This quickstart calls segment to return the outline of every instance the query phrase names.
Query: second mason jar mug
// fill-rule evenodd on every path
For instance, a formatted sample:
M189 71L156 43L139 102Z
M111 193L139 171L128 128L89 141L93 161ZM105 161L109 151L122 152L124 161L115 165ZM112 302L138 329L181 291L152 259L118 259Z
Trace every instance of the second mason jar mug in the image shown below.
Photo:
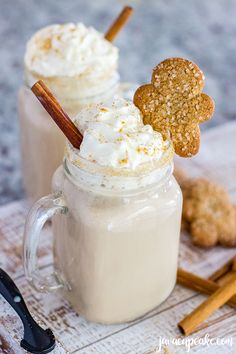
M66 157L63 165L55 172L53 180L53 194L39 200L32 208L26 222L24 246L24 265L27 278L38 291L48 291L60 289L76 311L89 320L102 323L116 323L133 320L151 310L165 300L171 292L176 282L177 264L182 204L182 193L172 174L173 167L172 160L173 154L170 147L156 166L147 166L132 173L122 174L111 171L92 162L79 158L76 166ZM49 282L40 276L36 257L40 234L44 223L53 216L54 256L54 264L55 270Z
M103 102L106 103L113 99L119 88L118 59L118 49L93 28L85 26L81 23L66 23L61 25L55 24L44 27L35 33L27 43L24 59L24 83L19 92L18 108L20 121L22 160L22 172L24 185L27 197L32 201L36 201L37 199L50 192L52 175L60 164L63 158L65 143L64 137L55 124L41 106L30 90L33 84L39 80L43 80L60 102L67 113L72 119L85 105Z

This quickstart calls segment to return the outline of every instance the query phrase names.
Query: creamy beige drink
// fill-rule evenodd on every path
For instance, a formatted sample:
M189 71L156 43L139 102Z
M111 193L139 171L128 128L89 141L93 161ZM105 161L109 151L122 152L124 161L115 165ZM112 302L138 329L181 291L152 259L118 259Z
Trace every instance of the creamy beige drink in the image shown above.
M63 172L60 168L55 178L63 179L63 191L66 195L66 204L69 210L68 216L61 217L56 216L54 222L55 248L55 260L56 268L60 278L65 279L69 289L64 292L65 296L69 301L75 310L89 320L104 323L115 323L133 320L151 310L165 300L172 291L176 281L176 277L181 211L181 193L175 180L170 175L172 170L168 170L160 182L157 177L156 184L146 187L141 187L134 190L113 191L101 186L93 189L87 184L69 177L62 177Z
M172 290L176 281L177 263L182 203L181 191L172 174L173 147L169 141L164 141L160 133L153 131L151 126L143 124L140 111L130 102L120 99L110 104L82 109L76 118L75 123L83 134L83 140L79 150L74 148L68 143L63 167L59 167L54 175L53 182L54 195L43 198L35 204L27 221L25 244L25 268L28 279L40 290L47 290L63 287L63 293L77 312L89 320L104 323L116 323L132 320L146 313L165 300ZM37 244L42 224L40 220L44 220L55 214L53 221L55 271L54 278L47 284L39 280L35 261L36 249L30 245Z
M25 188L27 195L32 201L50 192L52 175L61 162L64 153L65 139L61 133L29 89L37 80L41 79L45 82L60 101L65 109L73 117L84 106L92 103L109 102L118 89L119 77L117 72L118 50L99 33L94 29L85 27L82 23L76 24L69 23L62 25L51 25L40 30L28 42L24 61L25 67L25 84L19 91L19 111L22 149L22 169Z

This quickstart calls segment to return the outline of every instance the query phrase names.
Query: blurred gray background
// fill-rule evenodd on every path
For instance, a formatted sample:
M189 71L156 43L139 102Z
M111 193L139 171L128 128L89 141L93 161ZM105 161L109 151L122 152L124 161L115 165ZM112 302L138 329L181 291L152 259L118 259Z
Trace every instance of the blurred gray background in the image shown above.
M120 71L122 80L143 83L149 80L152 68L165 57L176 56L186 57L196 62L206 74L206 91L213 96L216 102L216 112L213 120L205 124L201 129L207 129L212 126L224 123L236 118L236 0L139 0L135 1L109 0L99 0L95 1L79 0L0 0L0 41L1 45L0 60L0 205L24 196L21 180L17 112L17 91L22 82L22 67L25 43L34 32L40 28L51 23L76 22L82 21L87 25L91 25L101 31L105 31L124 4L131 4L135 9L135 14L124 31L120 34L115 43L120 48Z

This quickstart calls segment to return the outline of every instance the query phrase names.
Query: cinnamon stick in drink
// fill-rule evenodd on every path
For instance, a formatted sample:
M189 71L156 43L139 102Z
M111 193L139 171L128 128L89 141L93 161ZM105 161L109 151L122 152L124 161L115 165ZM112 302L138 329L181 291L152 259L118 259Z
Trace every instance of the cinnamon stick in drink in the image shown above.
M183 334L188 335L195 331L198 326L212 314L218 309L226 303L236 292L236 273L233 278L228 281L225 285L221 287L191 313L184 318L181 322L179 322L178 326Z
M34 84L31 89L40 102L64 134L74 147L79 149L83 138L82 134L80 132L68 115L63 109L60 104L42 80L40 80Z
M112 42L117 35L127 22L129 18L132 14L133 12L133 8L129 6L125 6L122 11L113 23L106 33L104 37L109 41Z

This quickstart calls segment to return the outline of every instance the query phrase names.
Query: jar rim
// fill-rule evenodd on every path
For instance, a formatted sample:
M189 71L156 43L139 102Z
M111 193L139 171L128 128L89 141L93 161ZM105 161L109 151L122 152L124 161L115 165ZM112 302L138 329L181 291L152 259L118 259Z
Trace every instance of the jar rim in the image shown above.
M90 161L84 158L78 154L78 149L74 148L68 140L65 151L65 160L71 165L75 167L86 171L89 173L105 175L112 177L142 177L155 170L160 169L167 166L167 165L172 163L174 155L174 150L172 141L169 135L167 141L166 148L161 158L152 160L149 162L144 162L138 166L133 170L126 168L117 168L109 167L101 165L96 162ZM76 160L70 157L70 151L75 152L76 157L77 156Z
M25 68L24 73L24 85L30 90L33 84L39 80L43 80L55 93L60 100L63 100L65 95L70 101L75 101L79 99L87 101L92 99L98 96L104 96L107 92L112 91L119 85L120 81L120 74L116 71L112 72L111 75L104 76L99 79L101 85L97 85L97 80L93 79L95 83L94 87L101 89L92 94L86 93L92 90L90 85L85 91L85 87L81 87L80 79L82 78L86 85L91 81L83 79L83 75L65 76L55 76L47 77L32 71L30 71ZM68 82L69 80L73 80L70 85L72 88L68 94L68 86L69 88ZM108 85L104 85L105 82Z
M173 158L174 152L172 143L170 142L167 149L164 153L162 158L158 161L145 163L141 165L133 171L131 170L117 169L105 167L97 164L97 163L89 161L81 157L79 157L75 164L71 162L69 156L65 156L63 166L64 164L64 172L74 184L89 186L89 189L108 193L112 191L112 193L116 192L120 193L122 191L126 193L130 191L139 191L146 190L153 187L153 185L161 185L169 178L173 171Z

